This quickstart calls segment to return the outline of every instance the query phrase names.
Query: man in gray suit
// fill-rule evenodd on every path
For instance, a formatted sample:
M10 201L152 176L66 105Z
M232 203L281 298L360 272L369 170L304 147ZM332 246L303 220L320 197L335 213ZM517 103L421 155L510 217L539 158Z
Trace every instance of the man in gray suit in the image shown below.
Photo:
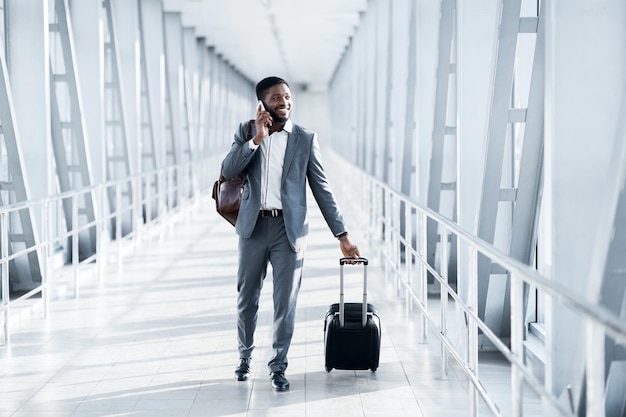
M253 338L256 325L259 299L268 264L272 264L274 313L273 330L273 355L268 364L273 390L286 392L290 385L284 374L288 364L287 355L294 330L296 304L302 276L303 257L308 231L306 189L307 182L333 235L339 239L341 251L345 257L360 257L359 250L350 240L339 208L328 183L322 164L317 135L291 122L289 117L292 107L291 93L286 81L277 77L267 77L257 84L256 93L259 100L255 121L242 123L236 131L232 147L222 164L222 174L229 179L241 174L245 176L241 205L235 231L239 235L238 290L237 311L239 362L235 370L236 379L242 381L249 379L251 354L254 348Z

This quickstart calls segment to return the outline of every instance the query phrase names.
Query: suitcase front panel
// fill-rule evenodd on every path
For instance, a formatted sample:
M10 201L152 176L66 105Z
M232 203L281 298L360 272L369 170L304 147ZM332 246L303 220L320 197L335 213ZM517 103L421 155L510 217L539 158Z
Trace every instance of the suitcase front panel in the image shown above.
M340 326L338 314L327 314L325 328L325 360L326 370L338 369L361 370L369 369L374 371L378 368L380 349L380 321L377 315L368 313L366 327L361 326L361 311L357 310L354 315L346 316L345 326Z
M331 305L327 311L324 326L325 364L327 372L333 369L362 370L369 369L374 372L378 367L379 361L381 337L380 322L376 309L373 305L367 303L367 266L368 262L366 258L341 258L340 263L340 302ZM363 264L363 303L344 303L344 276L343 269L345 263L355 263Z

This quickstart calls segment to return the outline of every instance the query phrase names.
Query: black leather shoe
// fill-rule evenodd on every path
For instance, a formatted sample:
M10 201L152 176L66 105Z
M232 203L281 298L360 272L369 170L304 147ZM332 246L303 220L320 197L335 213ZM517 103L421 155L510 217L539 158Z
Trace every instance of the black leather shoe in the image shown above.
M289 381L285 377L284 371L278 371L276 372L272 372L270 375L271 382L273 390L281 392L289 390Z
M249 379L250 375L250 366L251 358L240 358L239 362L235 370L235 378L239 381L245 381Z

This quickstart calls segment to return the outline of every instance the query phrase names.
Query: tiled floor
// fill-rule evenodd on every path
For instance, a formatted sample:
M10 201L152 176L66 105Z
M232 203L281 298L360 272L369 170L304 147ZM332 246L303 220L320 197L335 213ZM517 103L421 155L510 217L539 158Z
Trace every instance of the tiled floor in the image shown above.
M338 246L315 209L310 211L311 232L288 372L291 390L282 394L271 391L266 365L271 341L271 279L267 278L261 305L252 378L246 382L234 381L233 370L237 359L235 327L235 291L236 239L232 228L214 214L208 199L202 208L181 216L164 238L147 241L124 258L121 271L114 261L107 265L103 282L97 283L90 272L85 270L79 298L63 297L51 303L49 320L45 321L36 314L14 325L11 348L0 347L0 416L147 416L151 417L202 416L370 417L377 416L455 417L468 415L468 381L451 365L447 380L440 380L439 345L432 336L430 344L418 344L418 319L405 316L402 302L397 299L392 284L385 281L379 266L371 262L369 285L372 301L378 306L383 326L381 361L379 371L325 371L323 353L323 317L329 304L338 300ZM490 386L507 398L509 382L507 367L495 356L480 366ZM359 269L346 270L349 281L347 299L360 299ZM530 407L523 415L540 415ZM532 406L538 409L538 400L531 400Z

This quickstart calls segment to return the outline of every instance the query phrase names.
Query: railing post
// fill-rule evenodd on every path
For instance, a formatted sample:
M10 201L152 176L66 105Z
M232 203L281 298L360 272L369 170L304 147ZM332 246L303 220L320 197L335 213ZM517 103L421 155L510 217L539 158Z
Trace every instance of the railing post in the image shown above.
M392 245L391 240L391 229L392 225L390 220L391 204L389 192L385 188L383 191L384 202L383 221L384 232L383 230L383 250L385 265L385 277L388 282L390 278L390 267L391 249L390 249Z
M375 235L374 236L378 250L378 254L380 263L384 262L383 249L384 240L383 225L383 195L384 191L378 183L375 183L372 192L374 193L372 198L374 199L372 203L373 215L374 216L371 227L373 227Z
M172 202L168 214L168 234L170 237L173 233L175 220L175 214L180 208L183 203L181 198L182 194L181 189L181 182L180 166L173 166L169 172L171 180L173 197ZM175 203L179 203L176 207Z
M176 200L175 198L178 188L180 180L178 177L175 184L174 181L174 173L175 167L167 168L167 178L168 202L166 214L164 218L166 224L168 235L171 236L173 219L172 218L174 212ZM179 206L181 201L178 201Z
M131 218L134 242L133 247L133 254L137 254L137 250L140 243L141 221L141 181L140 176L130 177L131 186L133 191L133 195L132 199L133 203L131 210L132 213Z
M401 277L401 273L400 269L401 263L401 223L400 219L401 215L400 210L400 202L399 204L400 196L395 193L392 197L393 205L393 237L394 235L393 244L394 255L393 259L394 267L394 281L396 296L400 296L400 289L401 285L400 281Z
M146 192L145 207L146 205L145 214L145 224L147 231L147 237L150 241L150 228L152 217L152 180L154 179L155 185L158 184L157 178L153 178L154 174L149 174L145 176L146 182Z
M99 210L99 215L96 220L96 258L97 276L97 280L100 284L102 282L103 272L103 265L104 257L102 252L104 245L103 246L104 227L106 214L104 209L103 200L105 197L105 193L104 189L105 185L101 184L97 187L96 193Z
M158 197L158 204L157 215L159 226L159 240L162 241L164 237L164 230L165 226L164 221L166 209L167 199L167 191L165 183L166 173L163 171L167 168L158 170L158 175L157 179L158 185L157 189Z
M444 283L448 284L448 234L447 228L442 224L440 233L441 237L441 277ZM443 337L447 338L447 319L448 297L448 291L446 286L442 285L440 287L440 330ZM447 379L447 371L448 353L443 342L441 344L441 379L443 380Z
M372 201L373 219L371 225L374 233L373 238L370 242L370 246L376 245L379 261L380 264L384 265L384 257L383 250L384 238L383 229L384 231L382 211L383 213L383 189L376 182L372 190Z
M178 178L178 185L177 192L179 204L179 210L186 205L188 185L188 178L187 165L188 164L184 163L174 168L175 177Z
M585 342L586 372L587 376L586 387L587 402L586 411L586 417L605 417L606 413L605 398L605 341L606 335L604 329L597 325L594 321L587 318L585 329Z
M2 260L1 264L2 282L2 306L4 309L4 343L7 348L10 344L10 334L9 311L10 294L9 293L9 284L8 251L9 240L8 237L8 213L3 211L0 215L0 236L1 254Z
M137 232L135 236L138 245L141 245L142 235L144 231L143 214L144 194L142 174L137 174L137 180L135 183L136 190L135 199L135 211L136 216L134 221L137 222Z
M478 282L477 258L478 254L477 249L472 246L468 246L468 260L469 264L468 273L468 298L467 305L473 312L478 313L478 292L477 288ZM469 323L468 324L468 368L478 380L478 328L477 324L473 318L468 316ZM469 383L469 388L470 406L469 417L477 417L478 396L477 390L473 383Z
M179 172L177 175L182 175L183 178L182 183L182 189L178 192L181 194L180 205L179 209L181 209L187 205L190 194L189 189L190 191L190 183L191 167L189 163L186 163L179 168L177 168Z
M405 204L405 275L406 279L405 302L406 314L408 315L412 309L412 298L409 289L413 287L412 266L412 240L413 231L412 228L412 211L408 201Z
M78 276L79 258L79 239L78 206L78 194L73 194L71 198L72 204L72 268L74 284L74 297L77 298L79 297L79 280Z
M121 188L122 182L115 183L115 196L116 194L115 203L115 233L117 253L117 269L120 270L122 266L122 216L121 193Z
M523 281L517 277L515 273L510 273L510 293L511 315L510 324L511 322L511 353L521 361L523 362L523 348L524 328L523 305ZM512 407L512 417L522 417L523 413L523 406L522 402L523 396L523 376L521 371L517 365L513 363L511 365L511 381Z
M427 298L427 289L428 271L426 266L428 250L428 234L427 232L428 216L422 211L419 216L420 220L419 234L420 238L419 246L420 262L420 272L419 277L420 281L418 294L426 312L427 308L428 303ZM427 322L426 313L420 313L421 321L420 332L421 330L421 343L427 343L427 333L428 327Z
M49 292L48 288L49 278L49 271L51 270L50 247L49 237L50 235L49 230L48 209L49 205L48 201L45 201L42 206L41 214L42 236L42 248L40 251L43 263L42 272L42 302L43 312L42 312L44 319L47 319L49 314Z

